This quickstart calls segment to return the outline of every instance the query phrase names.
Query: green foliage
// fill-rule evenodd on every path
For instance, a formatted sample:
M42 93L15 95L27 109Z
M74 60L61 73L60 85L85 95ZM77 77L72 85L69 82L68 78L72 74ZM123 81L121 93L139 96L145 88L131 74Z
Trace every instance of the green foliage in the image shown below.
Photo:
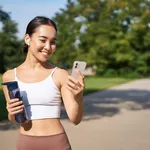
M69 0L65 9L55 15L54 19L57 23L59 32L58 33L58 41L59 39L58 49L53 60L62 64L66 63L69 68L73 60L77 59L86 61L89 67L97 66L97 75L114 75L114 76L127 74L138 77L149 76L150 70L149 57L150 41L149 43L150 35L150 2L146 0L130 0L132 1L124 0L120 0L108 1L104 0L100 1L80 0L73 1Z
M10 17L8 13L2 10L2 7L0 5L0 22L5 22L5 21L10 19Z
M20 51L22 44L22 42L18 40L16 35L17 31L17 23L16 23L13 21L11 19L8 13L4 12L0 7L0 20L2 23L2 29L0 31L0 58L1 56L0 63L0 73L2 73L6 71L7 69L12 68L18 64L23 60L23 55L22 57Z
M7 119L7 112L6 107L6 103L2 89L1 82L2 84L2 80L1 79L2 79L2 75L0 74L0 111L1 109L0 117L0 121L3 120Z
M4 98L4 95L2 89L0 89L0 111L1 109L0 117L0 121L3 120L7 119L8 118L7 113L6 106L6 102Z
M103 0L98 1L84 0L68 0L65 8L56 13L54 17L52 18L56 23L58 27L57 39L57 49L53 56L50 59L51 62L63 68L70 69L74 60L83 60L87 62L87 66L90 67L97 68L96 73L98 75L111 76L121 76L127 74L130 76L134 76L138 77L149 76L150 72L150 51L149 53L150 45L150 1L146 0L115 0L111 1ZM11 68L16 65L22 61L24 57L20 55L20 50L23 43L16 38L17 24L13 21L11 19L8 13L4 12L0 7L0 20L3 24L2 31L0 31L0 55L2 56L0 60L0 72L4 72L5 69Z

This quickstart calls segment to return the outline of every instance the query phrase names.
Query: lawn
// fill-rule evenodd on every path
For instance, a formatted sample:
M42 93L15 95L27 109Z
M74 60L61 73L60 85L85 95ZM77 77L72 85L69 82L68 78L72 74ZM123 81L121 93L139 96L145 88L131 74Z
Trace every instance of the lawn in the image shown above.
M114 86L125 83L129 81L131 81L131 79L127 78L129 79L125 78L110 78L94 77L86 77L85 80L85 86L84 95L94 92L99 91L101 91Z
M132 79L120 78L109 78L93 77L85 77L85 86L84 95L94 92L103 90L111 87L117 85L125 83L131 80ZM0 121L8 118L7 117L6 105L2 89L2 86L0 85ZM1 84L1 74L0 76L0 82Z

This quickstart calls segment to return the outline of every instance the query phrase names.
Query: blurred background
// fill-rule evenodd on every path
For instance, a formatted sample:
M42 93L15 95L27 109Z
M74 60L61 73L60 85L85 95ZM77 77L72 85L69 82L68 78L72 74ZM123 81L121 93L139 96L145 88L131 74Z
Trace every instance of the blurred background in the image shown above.
M42 1L38 0L0 0L0 84L2 75L7 70L15 67L24 61L25 56L22 52L24 34L25 34L26 27L30 20L39 15L48 17L52 19L56 22L58 30L57 35L57 49L54 54L50 57L49 61L62 68L70 70L75 60L82 60L87 62L87 67L85 71L85 88L84 92L85 100L85 112L83 122L76 128L72 128L66 121L67 117L64 110L62 112L62 119L74 148L79 149L92 149L97 144L97 150L101 149L110 150L121 150L125 149L132 150L149 150L150 146L150 129L149 112L150 104L150 82L149 78L150 74L150 0L58 0L52 1L46 0ZM17 127L7 121L7 114L5 101L1 85L0 86L0 125L1 135L4 134L1 138L3 145L6 146L3 150L10 150L11 144L7 145L8 137L15 136L13 143L14 145L17 135L16 130L11 131ZM10 131L5 133L1 131Z
M2 73L8 69L12 68L21 63L25 59L21 51L23 43L23 39L26 27L29 21L38 15L44 15L53 19L56 23L58 27L57 50L54 55L49 60L61 67L69 69L71 67L74 60L82 60L86 61L91 71L97 75L104 76L111 76L144 77L149 76L150 70L150 55L149 51L150 47L150 0L108 0L76 0L34 1L15 0L13 1L7 0L1 2L0 6L0 73Z
M86 77L85 82L86 85L84 95L97 91L103 90L112 86L126 82L135 79L149 77L150 71L150 51L149 53L150 45L150 0L105 0L68 0L42 1L16 0L12 1L8 0L2 0L0 6L0 77L7 70L15 67L19 64L24 61L25 57L22 53L23 39L28 22L36 16L39 15L43 15L53 19L56 23L58 28L57 41L57 49L56 51L49 61L57 65L62 68L71 69L73 61L78 60L82 60L87 62L87 68L85 72ZM5 100L2 92L2 88L0 88L1 107L2 113L0 116L0 120L7 119L7 114L5 108Z

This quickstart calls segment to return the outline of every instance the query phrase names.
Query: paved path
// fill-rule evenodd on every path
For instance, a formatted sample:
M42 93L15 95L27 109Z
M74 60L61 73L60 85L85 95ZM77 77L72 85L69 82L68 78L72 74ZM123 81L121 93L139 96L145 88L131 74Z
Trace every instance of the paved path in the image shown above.
M82 122L77 126L72 125L66 118L65 115L62 119L62 122L68 134L73 150L134 150L150 150L150 79L144 79L140 80L133 81L116 87L111 88L108 90L101 92L94 93L84 97L85 109L85 114ZM0 150L15 150L15 143L17 139L18 130L14 128L16 127L4 122L0 124Z

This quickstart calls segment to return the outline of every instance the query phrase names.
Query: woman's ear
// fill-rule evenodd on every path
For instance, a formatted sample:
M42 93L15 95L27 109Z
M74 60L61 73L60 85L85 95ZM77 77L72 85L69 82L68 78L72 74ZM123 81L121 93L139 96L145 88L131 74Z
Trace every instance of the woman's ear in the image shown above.
M24 38L25 43L29 46L30 46L30 38L29 34L26 34Z

